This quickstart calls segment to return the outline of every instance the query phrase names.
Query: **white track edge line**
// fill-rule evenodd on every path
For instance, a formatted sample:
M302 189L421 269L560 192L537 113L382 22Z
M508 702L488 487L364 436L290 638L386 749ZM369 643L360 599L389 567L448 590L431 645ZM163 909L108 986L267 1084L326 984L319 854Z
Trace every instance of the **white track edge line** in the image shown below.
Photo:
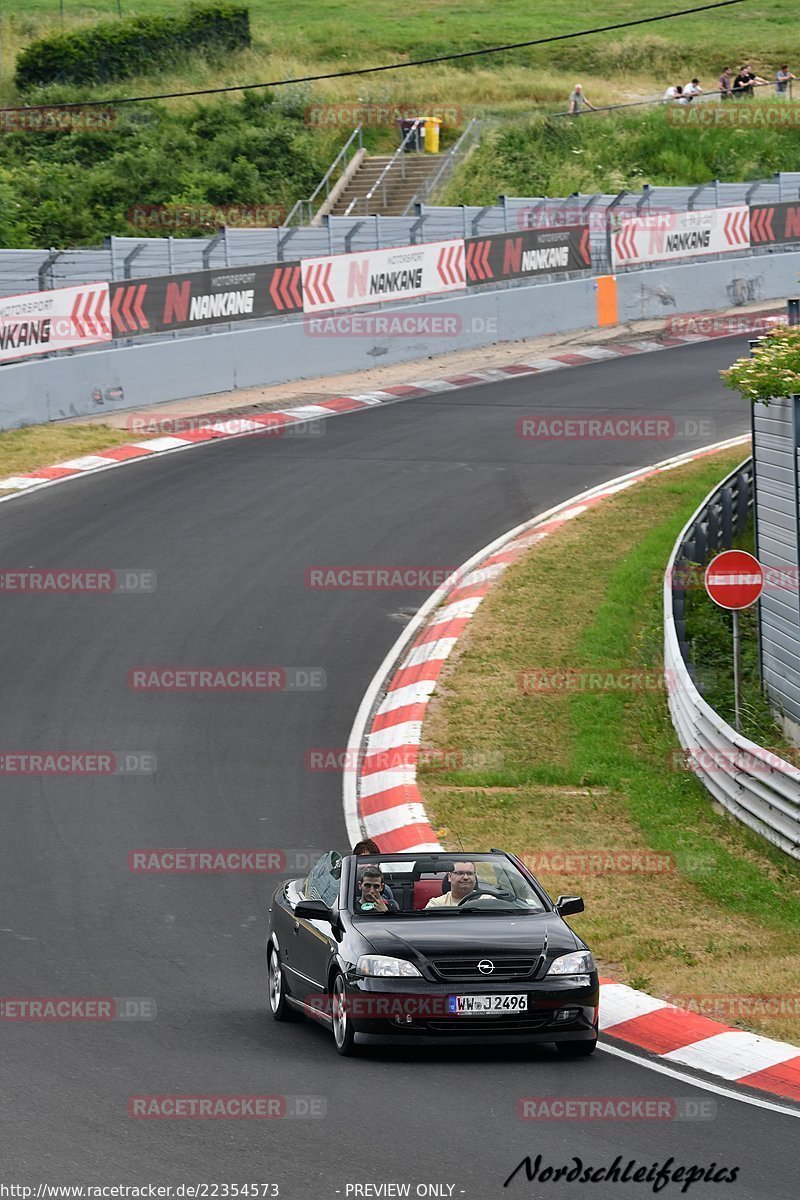
M704 1077L698 1077L678 1070L672 1067L609 1044L600 1038L597 1044L597 1049L697 1087L729 1098L796 1118L800 1118L800 1109L794 1109L784 1105L746 1093L742 1093L716 1083ZM742 1083L743 1088L749 1086Z
M611 487L629 481L633 482L652 471L670 469L704 455L722 451L747 442L751 435L744 434L664 460L653 465L640 468L596 486L550 508L506 532L474 554L453 573L458 580L508 543L538 525L543 524L559 513L605 492ZM347 745L347 761L360 762L360 751L365 738L367 721L377 703L387 678L406 648L414 639L430 614L455 587L446 580L422 605L387 653L369 684L355 717ZM358 770L346 773L343 783L343 808L349 839L353 845L364 836L359 820L357 786Z

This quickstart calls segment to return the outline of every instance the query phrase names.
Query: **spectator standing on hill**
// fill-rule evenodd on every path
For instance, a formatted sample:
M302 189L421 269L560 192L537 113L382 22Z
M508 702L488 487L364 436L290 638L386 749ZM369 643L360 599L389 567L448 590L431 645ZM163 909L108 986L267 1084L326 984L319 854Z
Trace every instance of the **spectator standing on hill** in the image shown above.
M775 90L778 97L784 99L788 99L790 92L790 81L797 77L790 72L787 65L781 66L776 74Z
M766 84L765 80L758 76L751 70L750 66L746 63L742 67L734 80L733 87L734 95L738 98L754 98L754 86Z
M687 101L687 102L691 102L695 96L697 96L703 93L703 89L698 79L694 78L691 82L685 85L683 89L683 94Z
M592 105L585 96L581 84L576 83L572 92L569 98L569 106L568 111L570 115L578 115L586 108L596 112L595 106Z
M718 89L720 93L720 100L723 101L729 100L732 96L732 79L730 67L725 66L718 80Z

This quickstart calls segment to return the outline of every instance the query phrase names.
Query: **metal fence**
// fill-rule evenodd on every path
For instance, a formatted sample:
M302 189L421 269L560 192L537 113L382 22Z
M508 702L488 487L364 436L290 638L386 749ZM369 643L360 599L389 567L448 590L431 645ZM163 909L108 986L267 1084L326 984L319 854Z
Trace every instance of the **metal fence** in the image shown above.
M609 239L622 213L627 216L720 207L740 204L800 201L800 172L783 172L769 179L742 183L711 182L693 187L646 187L640 192L622 191L616 194L575 194L566 198L530 197L501 197L495 206L431 206L418 203L410 216L325 217L320 225L246 230L227 227L211 238L146 238L110 236L102 247L64 250L0 250L0 296L107 280L132 278L217 267L293 260L543 226L576 223L590 225L593 274L610 271ZM757 247L740 253L756 255L791 251L792 245ZM681 261L709 261L709 256ZM639 268L615 268L620 272Z
M796 859L800 859L800 770L736 732L703 699L698 688L686 638L685 611L686 581L690 578L693 564L703 563L710 552L731 547L734 537L744 529L753 503L753 461L748 461L729 475L701 504L678 538L668 564L664 579L665 673L669 682L670 715L689 764L715 800L736 818Z

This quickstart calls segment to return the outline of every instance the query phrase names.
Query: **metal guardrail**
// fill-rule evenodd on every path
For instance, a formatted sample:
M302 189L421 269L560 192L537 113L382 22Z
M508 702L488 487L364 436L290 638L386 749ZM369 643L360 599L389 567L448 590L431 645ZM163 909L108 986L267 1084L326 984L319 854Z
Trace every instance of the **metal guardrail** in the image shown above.
M443 186L454 170L466 157L469 152L477 143L480 137L481 123L477 118L471 118L466 128L444 158L438 171L430 178L425 181L421 188L409 202L402 215L407 217L417 204L427 204L434 193Z
M300 225L310 224L314 214L314 204L324 187L325 195L319 202L320 207L328 198L332 188L347 168L349 160L363 147L363 125L359 123L333 161L317 187L307 199L298 200L289 213L283 223L285 227L291 227L296 223Z
M702 563L710 551L730 547L736 534L744 528L753 500L753 469L751 459L736 469L702 502L677 539L664 576L664 662L672 723L693 770L715 800L737 819L794 858L800 861L800 770L736 732L705 701L697 688L685 633L685 582L693 564Z

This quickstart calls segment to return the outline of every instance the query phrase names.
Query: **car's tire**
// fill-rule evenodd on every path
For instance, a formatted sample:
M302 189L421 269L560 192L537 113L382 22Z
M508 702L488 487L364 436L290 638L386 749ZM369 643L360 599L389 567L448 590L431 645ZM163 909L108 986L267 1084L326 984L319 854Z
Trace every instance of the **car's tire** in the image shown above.
M270 1009L273 1019L277 1021L288 1021L294 1018L294 1013L286 998L284 976L275 947L270 945L268 952L268 967L269 1001Z
M331 1001L332 1030L334 1038L334 1043L338 1054L345 1057L353 1056L357 1051L352 1023L346 1010L346 987L344 978L341 973L337 973L333 978L330 991Z
M572 1058L587 1057L593 1053L597 1045L597 1037L590 1041L580 1041L560 1042L556 1043L556 1049L563 1057Z

